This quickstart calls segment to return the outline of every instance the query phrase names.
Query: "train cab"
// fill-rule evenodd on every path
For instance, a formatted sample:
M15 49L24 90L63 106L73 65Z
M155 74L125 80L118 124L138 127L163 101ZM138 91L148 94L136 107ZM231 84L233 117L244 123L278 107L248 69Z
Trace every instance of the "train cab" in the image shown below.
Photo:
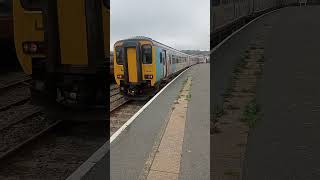
M115 80L118 85L122 94L131 98L145 98L154 95L161 87L161 85L172 77L186 68L198 62L197 56L191 56L154 40L150 38L138 36L133 38L117 41L114 46L114 74Z
M151 87L156 87L156 80L160 78L159 68L157 72L157 67L163 66L163 62L156 62L153 57L156 50L151 41L147 39L137 38L123 41L120 41L115 44L114 51L114 73L115 79L118 85L120 85L120 89L123 94L135 96L139 93L141 95L147 93L146 91L150 90Z

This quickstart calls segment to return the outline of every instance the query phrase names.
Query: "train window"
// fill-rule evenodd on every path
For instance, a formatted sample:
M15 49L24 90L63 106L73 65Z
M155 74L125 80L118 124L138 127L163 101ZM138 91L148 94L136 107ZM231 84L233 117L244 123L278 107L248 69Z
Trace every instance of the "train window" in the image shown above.
M211 6L219 6L220 4L220 0L211 0Z
M162 53L160 51L160 62L162 65Z
M0 0L0 12L7 14L12 12L12 1L10 0Z
M152 64L152 49L151 45L143 45L142 48L142 60L143 64Z
M108 9L110 9L110 0L103 0L103 2L104 6Z
M20 0L21 4L23 7L24 8L27 10L32 11L42 10L45 6L45 1L41 0Z
M116 49L116 60L117 64L122 65L123 65L123 59L122 52L122 48L118 47Z

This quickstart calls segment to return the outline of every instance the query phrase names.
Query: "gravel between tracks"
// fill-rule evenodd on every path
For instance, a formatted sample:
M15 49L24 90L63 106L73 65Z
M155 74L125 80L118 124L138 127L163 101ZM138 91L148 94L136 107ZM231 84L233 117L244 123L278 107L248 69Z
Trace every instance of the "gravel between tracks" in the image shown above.
M100 146L106 142L106 132L101 124L106 122L76 122L66 121L68 122L63 122L54 128L19 150L14 154L1 161L0 166L0 179L10 179L14 180L23 179L29 180L58 179L65 179L95 152Z
M17 146L21 143L29 138L30 138L53 123L54 121L47 120L44 116L40 115L36 115L36 116L30 118L26 118L19 122L0 131L0 155L2 155L12 148L16 147Z
M139 111L147 101L132 101L128 102L117 109L110 113L110 134L111 136L125 123L138 111Z
M10 88L10 89L3 91L5 92L0 92L0 109L6 108L6 107L19 102L26 99L30 98L30 93L29 88L25 85L18 85L18 86Z

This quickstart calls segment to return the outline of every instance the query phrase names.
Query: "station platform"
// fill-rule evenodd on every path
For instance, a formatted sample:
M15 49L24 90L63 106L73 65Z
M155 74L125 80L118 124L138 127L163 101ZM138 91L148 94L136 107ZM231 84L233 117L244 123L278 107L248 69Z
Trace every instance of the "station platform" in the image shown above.
M214 105L221 105L223 101L223 96L228 86L228 82L232 76L233 69L240 60L243 53L249 47L252 39L267 27L271 28L266 35L266 40L263 45L265 59L262 77L258 82L257 93L257 102L261 107L263 116L249 132L246 155L240 166L242 166L241 179L246 180L254 180L258 179L269 180L307 180L320 179L319 163L320 159L319 151L320 147L319 141L320 133L320 108L320 86L318 82L320 75L319 67L320 63L319 45L320 20L315 17L320 17L320 6L307 6L305 7L289 7L281 9L267 15L256 21L241 31L220 47L213 55L212 78L213 88L212 101ZM215 143L211 142L211 146Z
M264 67L264 74L258 86L257 99L262 108L264 116L257 125L250 133L248 140L247 156L244 162L243 179L248 180L262 179L283 180L287 179L304 180L313 180L320 179L320 171L319 167L320 155L319 153L320 149L319 139L320 135L320 86L319 82L320 74L320 59L319 46L320 38L319 34L320 30L320 6L308 6L304 7L292 7L281 10L271 16L272 18L269 22L272 27L265 44L265 55L266 61Z
M210 155L210 136L209 129L210 125L209 121L210 115L210 64L199 64L190 68L186 71L173 82L140 114L136 118L110 145L110 167L111 179L121 180L148 179L209 179ZM179 171L171 172L162 172L158 175L155 169L151 177L149 170L153 167L157 154L161 153L168 157L169 153L165 153L159 150L159 146L167 146L163 142L165 138L172 120L171 116L177 99L186 80L192 78L190 95L184 120L185 124L182 124L183 130L180 128L170 133L178 131L182 132L183 136L179 135L170 136L174 138L181 137L180 143L175 144L175 147L166 147L169 151L180 146L181 155L177 156L178 160ZM160 158L163 164L166 160ZM165 164L169 166L173 164Z

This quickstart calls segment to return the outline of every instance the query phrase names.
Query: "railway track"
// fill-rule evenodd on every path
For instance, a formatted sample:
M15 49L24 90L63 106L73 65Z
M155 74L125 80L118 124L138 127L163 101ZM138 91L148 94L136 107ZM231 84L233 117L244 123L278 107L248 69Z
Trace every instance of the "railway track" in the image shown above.
M31 78L23 73L17 72L12 73L1 74L0 77L0 111L6 110L7 109L18 104L24 103L29 100L30 100L29 83L31 79Z
M0 167L0 179L30 179L34 180L51 179L65 179L93 154L98 148L106 142L105 121L90 121L86 122L64 121L44 132L43 134L15 152L15 153L8 156L1 160Z
M8 73L4 73L0 75L0 160L16 150L36 137L56 123L55 121L49 120L45 117L43 113L41 108L30 104L29 82L31 79L30 77L21 72L12 72Z
M51 120L46 118L39 107L37 108L27 103L19 105L11 105L10 108L3 112L4 116L10 114L9 118L7 118L7 122L3 122L3 128L0 129L0 134L3 139L0 139L0 145L5 148L0 149L0 179L65 179L84 162L102 145L107 141L106 121L90 121L86 122ZM13 120L16 116L18 120Z
M114 111L115 110L123 105L128 102L129 102L129 100L120 94L120 90L117 86L116 84L111 84L110 87L110 112Z
M142 108L143 105L146 104L147 101L128 101L128 102L119 107L115 110L111 112L110 113L110 136L111 136L124 124L137 112L138 112L140 108Z

